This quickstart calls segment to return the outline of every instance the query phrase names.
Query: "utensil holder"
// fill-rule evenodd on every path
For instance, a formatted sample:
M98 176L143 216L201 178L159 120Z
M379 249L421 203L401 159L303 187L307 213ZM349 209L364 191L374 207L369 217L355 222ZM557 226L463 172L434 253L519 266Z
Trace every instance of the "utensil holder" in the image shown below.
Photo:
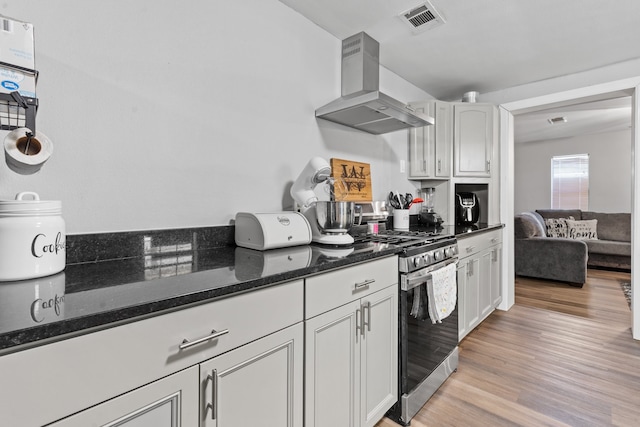
M393 212L393 226L394 230L409 230L409 209L395 209Z

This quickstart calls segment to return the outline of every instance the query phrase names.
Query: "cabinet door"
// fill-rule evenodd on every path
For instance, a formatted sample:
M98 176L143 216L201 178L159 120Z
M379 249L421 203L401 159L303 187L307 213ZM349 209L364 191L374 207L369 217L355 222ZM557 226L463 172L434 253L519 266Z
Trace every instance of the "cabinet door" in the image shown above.
M492 309L498 306L502 300L501 295L501 277L502 267L501 269L502 261L502 244L495 246L492 250L491 275L491 287Z
M457 295L458 313L458 319L459 341L460 341L467 335L469 331L467 327L468 323L467 318L467 311L466 307L468 303L466 290L467 286L467 262L462 260L458 262L457 273L458 297Z
M452 104L438 101L435 104L435 110L434 112L436 121L434 126L432 126L434 135L435 157L435 162L434 166L435 172L435 176L445 178L451 176L451 155L453 147L453 109Z
M479 276L480 283L479 296L478 300L479 304L480 320L481 320L487 317L493 309L491 291L492 279L492 267L493 263L492 258L493 251L491 249L487 249L480 254L479 265L480 269Z
M409 178L428 178L434 176L434 163L433 159L434 151L434 127L438 126L437 117L434 117L436 121L435 125L409 129L409 157L410 163ZM434 116L433 107L435 103L431 102L426 104L414 105L416 111L424 113L430 116Z
M52 424L51 427L82 427L93 426L116 427L189 427L198 425L198 408L199 402L198 379L198 367L194 366L108 401ZM100 384L94 384L97 388Z
M480 315L479 304L480 282L480 258L476 256L466 259L466 274L465 303L465 313L467 334L479 323Z
M389 408L397 401L398 381L398 313L398 286L392 286L362 299L363 321L361 347L361 382L360 386L361 402L361 414L362 426L372 427L381 419Z
M202 391L200 408L201 426L231 427L235 426L240 427L266 425L294 427L302 427L302 423L303 323L298 324L260 339L205 362L200 365L200 390Z
M451 156L453 141L453 113L452 104L439 101L434 101L414 106L417 110L435 118L435 125L411 129L409 133L410 143L410 167L409 178L430 178L434 177L443 178L451 177Z
M332 427L336 426L359 427L360 408L359 401L360 370L361 314L360 301L355 301L305 321L305 427Z
M491 156L493 141L493 106L477 104L454 105L454 140L455 176L462 176L490 177Z

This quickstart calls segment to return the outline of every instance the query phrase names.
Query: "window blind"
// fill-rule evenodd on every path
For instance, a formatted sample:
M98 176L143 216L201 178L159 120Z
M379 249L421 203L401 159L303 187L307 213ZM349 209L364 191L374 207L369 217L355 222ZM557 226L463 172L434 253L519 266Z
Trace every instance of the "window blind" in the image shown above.
M552 157L551 162L551 171L552 175L551 184L551 196L552 194L551 207L554 209L575 209L588 210L589 186L589 154L576 154L578 155L556 156Z

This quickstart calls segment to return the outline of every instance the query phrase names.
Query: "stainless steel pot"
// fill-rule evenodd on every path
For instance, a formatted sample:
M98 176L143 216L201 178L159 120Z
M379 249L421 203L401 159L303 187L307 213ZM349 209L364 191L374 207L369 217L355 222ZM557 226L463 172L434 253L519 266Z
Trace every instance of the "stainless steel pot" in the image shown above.
M356 209L361 211L361 206L356 206L354 202L343 202L345 201L334 202L318 201L315 206L318 227L323 233L346 234L353 225L360 225L362 215L359 216L359 222L355 224Z

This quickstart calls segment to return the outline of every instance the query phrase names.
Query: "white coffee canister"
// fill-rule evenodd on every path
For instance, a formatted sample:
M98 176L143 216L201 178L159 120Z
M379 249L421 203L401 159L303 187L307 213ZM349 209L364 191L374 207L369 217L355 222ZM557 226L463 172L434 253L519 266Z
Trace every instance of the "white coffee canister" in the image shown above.
M61 214L61 201L41 201L37 193L29 192L18 193L15 200L0 200L0 281L8 281L29 279L47 276L64 270L66 262L66 247L65 224Z

